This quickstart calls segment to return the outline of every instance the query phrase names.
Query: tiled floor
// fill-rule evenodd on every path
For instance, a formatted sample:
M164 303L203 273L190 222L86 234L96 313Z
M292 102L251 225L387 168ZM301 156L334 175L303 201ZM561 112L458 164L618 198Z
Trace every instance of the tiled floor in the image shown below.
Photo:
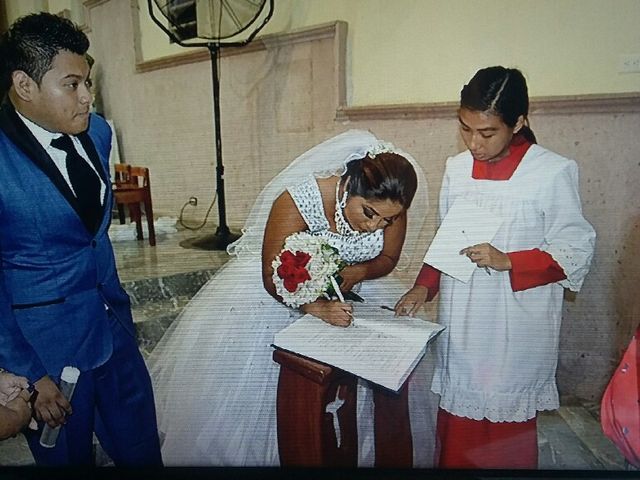
M539 463L541 469L556 470L591 470L619 472L625 469L624 459L610 441L603 436L597 418L597 405L589 405L574 401L569 405L564 405L556 412L543 413L539 416L538 425L539 448L540 456ZM224 264L229 259L225 252L188 249L181 247L179 243L186 239L212 232L198 232L182 231L177 233L158 236L156 246L151 248L146 240L140 242L133 240L113 242L122 283L132 286L151 279L181 276L202 270L212 271ZM29 465L33 461L22 436L0 443L0 466L15 465Z
M542 413L538 418L539 466L541 470L566 471L601 472L622 473L625 469L625 461L612 443L602 435L598 421L584 406L575 406L563 406L556 412ZM0 443L0 466L24 466L33 464L33 460L24 439L21 435L15 438Z
M162 234L157 236L155 247L151 247L147 240L140 241L130 240L113 242L119 274L123 283L151 278L163 277L205 269L217 269L227 261L229 257L224 251L210 251L182 248L180 243L194 238L213 233L215 226L195 232L187 230L182 230L172 234Z

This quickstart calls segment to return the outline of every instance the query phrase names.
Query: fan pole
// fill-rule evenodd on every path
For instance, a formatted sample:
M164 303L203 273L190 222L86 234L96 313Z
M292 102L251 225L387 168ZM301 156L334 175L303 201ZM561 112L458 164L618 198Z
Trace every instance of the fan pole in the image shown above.
M214 131L216 154L216 175L217 195L219 218L219 225L216 234L221 236L225 236L229 234L229 229L226 223L226 208L224 182L224 167L222 159L221 120L220 107L220 87L218 67L218 46L214 44L209 44L209 50L211 59L212 81L213 96L214 102L213 108L214 112Z
M229 228L226 221L226 208L224 182L224 169L222 153L222 149L220 103L220 90L218 66L218 59L219 45L210 42L207 46L209 50L211 59L213 97L214 101L213 110L215 144L216 150L216 191L218 206L219 220L219 224L214 234L194 239L184 241L185 246L207 250L225 250L228 245L239 238L240 234L232 233Z
M222 45L239 47L248 44L271 18L273 12L274 0L269 0L269 9L259 25L242 41L228 41L221 44L219 40L232 37L243 32L256 21L263 10L266 0L241 0L251 7L258 8L253 18L247 23L241 24L228 0L218 0L219 23L218 28L221 24L223 11L230 16L236 28L232 33L228 32L222 35L219 27L215 36L197 37L201 39L205 38L209 40L217 39L217 41L204 43L199 42L186 43L184 38L186 26L177 19L183 13L191 9L190 13L193 18L187 20L190 26L193 19L198 24L196 17L198 10L196 4L202 0L168 0L147 0L149 14L154 23L174 41L182 47L207 47L210 53L212 74L212 82L214 105L214 129L216 148L216 196L218 204L219 224L215 233L211 235L183 240L180 245L186 248L197 248L207 250L226 250L227 246L240 238L241 234L231 232L226 222L226 209L224 183L224 168L222 158L222 146L220 122L220 91L218 65L219 50ZM154 4L157 6L173 28L169 28L154 15ZM209 0L209 8L215 10L213 4L215 0Z

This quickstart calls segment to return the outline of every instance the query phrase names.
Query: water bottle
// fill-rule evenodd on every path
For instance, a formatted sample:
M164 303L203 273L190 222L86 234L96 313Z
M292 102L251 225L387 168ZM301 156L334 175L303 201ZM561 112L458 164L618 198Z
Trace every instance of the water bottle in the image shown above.
M59 389L65 398L70 402L80 373L78 369L74 367L66 366L62 371ZM42 447L49 448L54 448L60 431L61 424L54 428L45 423L41 435L39 442Z

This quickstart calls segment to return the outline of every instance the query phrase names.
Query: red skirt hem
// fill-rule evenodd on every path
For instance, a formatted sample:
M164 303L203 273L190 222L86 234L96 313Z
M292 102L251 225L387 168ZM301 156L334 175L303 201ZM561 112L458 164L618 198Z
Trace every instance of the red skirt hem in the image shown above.
M491 422L485 419L479 421L453 415L442 409L438 409L436 454L435 463L438 468L451 469L457 468L462 469L468 468L479 469L538 469L537 425L536 418L523 422Z

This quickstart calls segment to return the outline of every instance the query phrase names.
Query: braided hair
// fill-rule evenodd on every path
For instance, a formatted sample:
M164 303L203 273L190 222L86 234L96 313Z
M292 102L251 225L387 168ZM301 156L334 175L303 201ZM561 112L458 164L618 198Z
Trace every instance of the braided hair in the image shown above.
M537 143L535 135L528 124L528 117L529 101L527 84L523 74L518 69L499 66L494 66L479 70L461 91L460 107L475 111L488 112L499 116L508 127L515 127L519 117L523 116L525 121L520 133L530 142Z

